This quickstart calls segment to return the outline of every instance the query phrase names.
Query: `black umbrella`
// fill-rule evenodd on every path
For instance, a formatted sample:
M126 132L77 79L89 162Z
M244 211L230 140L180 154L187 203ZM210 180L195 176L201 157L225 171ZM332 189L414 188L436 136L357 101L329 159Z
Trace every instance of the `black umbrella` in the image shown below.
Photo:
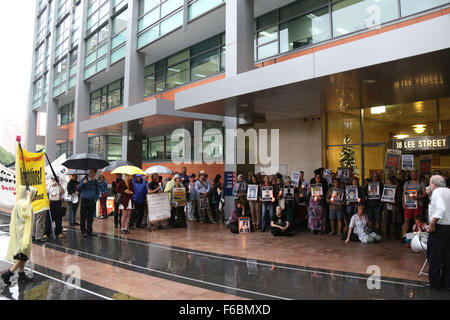
M101 158L98 154L83 153L81 154L77 154L70 157L61 165L71 169L85 170L96 169L101 169L109 165L109 162Z
M114 170L120 167L125 166L133 166L133 164L127 161L122 160L118 160L116 161L112 161L110 165L104 168L103 167L103 172L109 172Z
M87 170L71 169L65 174L68 175L88 175L89 173L89 171Z

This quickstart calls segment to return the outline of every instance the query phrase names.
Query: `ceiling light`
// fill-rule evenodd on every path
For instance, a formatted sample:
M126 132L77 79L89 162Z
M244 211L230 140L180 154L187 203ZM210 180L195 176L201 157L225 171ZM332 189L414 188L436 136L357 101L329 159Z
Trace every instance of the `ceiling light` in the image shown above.
M394 136L394 138L399 139L404 139L409 137L409 135L401 134Z
M386 112L386 106L379 106L377 107L372 107L371 110L371 114L381 114Z
M240 104L239 106L244 108L248 107L248 104Z
M417 125L413 125L412 128L413 126L413 131L420 134L420 133L424 133L426 130L426 126L428 125L419 124Z
M366 79L368 80L363 80L363 84L371 84L376 83L376 80L372 79Z

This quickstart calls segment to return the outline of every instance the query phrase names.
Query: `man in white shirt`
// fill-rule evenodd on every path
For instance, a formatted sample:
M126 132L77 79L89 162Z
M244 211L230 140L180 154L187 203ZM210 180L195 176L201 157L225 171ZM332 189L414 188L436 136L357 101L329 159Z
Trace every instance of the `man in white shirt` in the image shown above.
M427 253L429 265L429 279L431 288L440 290L443 287L450 292L450 189L446 188L446 183L445 178L439 175L435 175L430 178L430 185L427 189L427 192L430 197L429 212L429 236L427 246Z

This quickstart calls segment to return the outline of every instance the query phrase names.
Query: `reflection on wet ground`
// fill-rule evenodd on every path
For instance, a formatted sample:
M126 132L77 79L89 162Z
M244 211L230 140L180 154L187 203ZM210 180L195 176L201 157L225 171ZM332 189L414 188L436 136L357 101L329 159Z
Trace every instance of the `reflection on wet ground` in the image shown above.
M83 239L79 230L69 229L63 240L46 243L43 247L121 268L147 275L227 294L253 299L405 299L450 299L450 293L432 291L422 282L381 277L380 288L369 289L367 284L374 284L368 275L349 273L248 259L181 248L122 238L118 236L104 234ZM10 295L7 291L2 296L10 299L25 298L72 299L103 299L114 297L114 292L109 289L83 282L82 288L67 291L64 284L48 277L64 279L65 275L33 264L33 270L40 271L41 274L34 274L36 280L29 289L25 289L21 297L20 288L14 284ZM4 243L0 241L0 257L6 250ZM47 293L32 294L34 287ZM0 270L6 269L0 262Z

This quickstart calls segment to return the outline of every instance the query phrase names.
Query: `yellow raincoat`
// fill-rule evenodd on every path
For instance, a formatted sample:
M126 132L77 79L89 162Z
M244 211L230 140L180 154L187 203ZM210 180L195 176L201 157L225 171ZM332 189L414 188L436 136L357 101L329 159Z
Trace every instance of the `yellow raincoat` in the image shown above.
M29 258L30 256L32 241L31 243L32 235L32 216L33 212L32 203L27 200L26 186L19 186L17 190L17 199L11 215L10 230L10 237L7 255L6 257L9 261L14 262L16 255L22 254ZM31 196L31 200L37 195L37 189L30 187Z

